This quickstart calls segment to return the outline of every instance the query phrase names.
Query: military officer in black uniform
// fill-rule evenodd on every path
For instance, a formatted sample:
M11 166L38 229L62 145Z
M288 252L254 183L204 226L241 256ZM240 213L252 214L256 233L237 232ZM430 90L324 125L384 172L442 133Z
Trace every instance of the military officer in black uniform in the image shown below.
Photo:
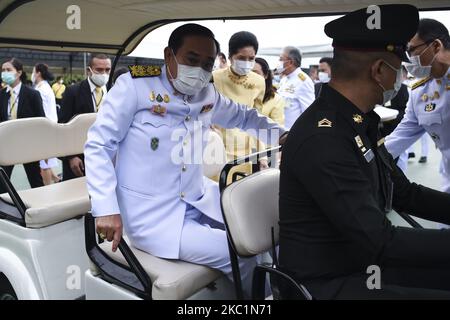
M387 151L379 131L380 119L373 110L376 104L381 104L394 97L401 81L401 61L408 61L405 53L407 41L415 34L418 24L418 13L415 7L408 5L381 5L378 18L365 8L348 14L325 25L325 33L333 39L334 55L331 81L323 86L320 96L294 124L283 150L281 166L280 197L280 266L308 288L314 297L321 299L395 299L450 298L450 230L417 229L393 226L385 215L392 209L437 222L450 223L450 195L409 182ZM379 18L379 22L370 20Z

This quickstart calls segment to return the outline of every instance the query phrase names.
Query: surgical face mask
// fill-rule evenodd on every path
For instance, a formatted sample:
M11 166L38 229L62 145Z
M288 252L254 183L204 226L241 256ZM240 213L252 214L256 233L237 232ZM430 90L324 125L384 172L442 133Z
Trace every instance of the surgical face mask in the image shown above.
M246 75L252 71L254 67L256 61L234 60L232 65L233 71L239 75L243 76Z
M175 89L179 92L186 95L195 95L208 85L211 79L212 73L207 71L200 67L196 67L179 64L177 60L174 53L172 52L174 57L177 64L177 78L174 78L170 72L170 68L167 68L169 74L171 78L172 83Z
M275 71L278 74L280 74L285 71L284 61L279 61L278 65L276 66Z
M393 70L396 71L396 78L393 89L390 89L386 90L380 83L379 85L383 90L383 105L394 98L397 94L401 87L403 81L402 76L402 70L401 68L397 69L385 61L382 61Z
M438 54L435 55L430 63L430 65L424 66L421 65L420 56L431 46L428 46L421 54L412 56L410 58L411 63L405 63L405 66L408 72L412 74L414 77L419 78L425 78L430 76L431 72L432 65L437 55Z
M34 85L36 82L36 74L33 72L31 76L31 80Z
M328 83L330 81L330 77L329 77L328 73L324 72L319 72L318 75L319 81L323 83Z
M93 83L98 87L102 87L107 84L107 83L109 79L109 75L107 74L94 73L92 69L90 67L90 70L92 74L90 78Z
M10 86L12 86L16 80L16 73L11 71L1 72L1 77L3 82Z

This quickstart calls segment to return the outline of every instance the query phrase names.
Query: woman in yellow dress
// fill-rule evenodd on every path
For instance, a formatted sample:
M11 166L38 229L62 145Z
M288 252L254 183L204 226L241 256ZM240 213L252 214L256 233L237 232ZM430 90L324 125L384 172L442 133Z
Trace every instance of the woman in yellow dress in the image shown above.
M229 57L231 65L224 69L220 69L213 72L213 78L215 86L219 93L238 103L246 105L250 107L254 107L263 101L265 92L265 83L264 78L252 71L255 63L255 59L258 49L258 42L256 36L250 32L242 31L233 35L229 41ZM229 160L249 154L255 150L260 150L264 146L253 138L238 129L220 129L225 146L227 154ZM260 161L260 168L267 168L267 160L264 159Z

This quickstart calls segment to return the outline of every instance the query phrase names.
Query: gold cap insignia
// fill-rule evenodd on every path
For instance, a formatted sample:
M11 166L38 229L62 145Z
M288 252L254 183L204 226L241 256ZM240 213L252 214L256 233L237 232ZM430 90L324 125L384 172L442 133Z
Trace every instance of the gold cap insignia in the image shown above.
M327 127L331 128L332 126L332 122L329 120L325 118L319 121L318 122L318 127Z
M363 117L361 115L357 114L356 114L354 116L353 114L353 119L355 123L361 124L363 121Z

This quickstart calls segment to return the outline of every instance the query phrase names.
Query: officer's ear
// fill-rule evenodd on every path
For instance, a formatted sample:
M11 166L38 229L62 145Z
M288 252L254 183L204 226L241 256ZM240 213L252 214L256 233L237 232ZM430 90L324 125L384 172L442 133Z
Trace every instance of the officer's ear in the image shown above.
M168 47L167 46L164 50L164 56L165 64L168 64L169 63L169 59L173 53L172 54L172 50Z
M378 59L371 63L370 72L372 79L373 79L378 83L382 83L383 81L383 72L382 74L383 59Z
M444 48L442 41L439 39L437 39L433 41L432 45L434 52L434 54L436 54L441 50Z

